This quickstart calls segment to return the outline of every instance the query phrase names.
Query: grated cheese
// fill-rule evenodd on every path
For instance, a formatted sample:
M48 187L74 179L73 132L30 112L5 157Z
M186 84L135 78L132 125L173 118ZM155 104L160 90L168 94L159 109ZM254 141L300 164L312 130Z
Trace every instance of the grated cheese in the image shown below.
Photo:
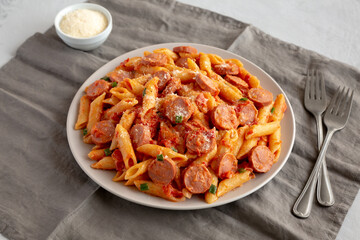
M106 19L105 15L98 11L86 9L79 9L71 12L65 15L62 19L60 23L60 28L64 33L74 37L81 38L85 38L94 36L104 31L108 24L107 17Z

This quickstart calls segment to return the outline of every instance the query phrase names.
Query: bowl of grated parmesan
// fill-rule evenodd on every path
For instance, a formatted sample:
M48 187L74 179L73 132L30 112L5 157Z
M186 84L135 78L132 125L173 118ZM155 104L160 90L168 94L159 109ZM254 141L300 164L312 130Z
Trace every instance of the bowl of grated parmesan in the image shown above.
M100 5L88 3L81 3L68 6L60 11L55 18L55 28L58 35L67 45L73 48L85 51L93 50L100 46L108 37L112 29L112 18L110 12Z

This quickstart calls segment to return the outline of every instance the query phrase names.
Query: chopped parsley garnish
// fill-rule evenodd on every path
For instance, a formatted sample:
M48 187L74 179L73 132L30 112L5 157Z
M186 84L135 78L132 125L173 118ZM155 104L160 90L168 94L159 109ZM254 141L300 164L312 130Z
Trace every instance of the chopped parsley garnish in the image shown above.
M243 173L247 170L245 168L241 168L239 169L238 170L239 173Z
M86 136L88 132L86 128L84 128L83 131L83 135Z
M275 107L272 107L271 112L272 113L274 113L275 109Z
M171 148L174 152L178 152L178 150L176 148L172 147Z
M148 184L146 183L144 183L140 185L140 190L143 191L149 190Z
M111 81L109 77L107 76L104 77L100 79L102 79L109 82Z
M109 148L105 149L104 148L104 152L106 156L110 156L111 154L111 152Z
M245 97L240 99L238 100L240 101L247 101L249 99Z
M217 189L217 187L213 184L211 184L209 191L210 193L215 194Z
M181 116L175 116L175 123L178 123L176 124L181 123L182 123L183 117Z
M117 86L117 82L112 82L111 85L112 87L116 87Z
M145 87L142 94L143 98L146 94L146 88Z
M163 158L163 154L159 154L158 156L157 154L157 160L159 161L163 161L164 157Z

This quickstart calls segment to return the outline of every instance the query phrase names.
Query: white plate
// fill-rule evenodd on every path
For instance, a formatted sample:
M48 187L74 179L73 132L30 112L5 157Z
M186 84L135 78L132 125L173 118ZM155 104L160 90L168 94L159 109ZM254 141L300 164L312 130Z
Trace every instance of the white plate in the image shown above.
M84 83L77 92L73 100L69 109L67 121L67 136L71 150L76 160L80 166L89 177L102 187L112 193L124 199L143 205L157 208L177 210L183 210L200 209L218 206L232 202L242 198L254 192L263 186L273 178L282 168L286 162L291 152L295 137L295 120L293 111L289 101L281 87L268 74L251 62L233 53L217 48L200 44L188 43L165 43L163 44L153 45L135 50L122 55L116 58L103 66L91 75ZM270 171L264 174L256 174L256 178L251 180L240 187L224 195L212 204L207 204L204 200L196 196L183 202L174 203L163 199L140 192L134 187L130 187L126 186L122 183L112 181L113 176L115 175L115 171L108 171L92 169L90 166L93 162L87 156L92 146L82 142L82 131L74 130L74 126L77 118L79 103L81 97L84 93L85 87L110 72L123 61L129 58L137 56L143 56L143 51L150 51L160 48L167 48L171 49L176 46L194 46L200 52L216 54L224 58L236 58L242 61L246 69L252 74L256 76L260 79L262 87L272 92L275 96L281 93L285 96L287 107L284 117L281 123L282 129L282 150L278 162L273 165Z

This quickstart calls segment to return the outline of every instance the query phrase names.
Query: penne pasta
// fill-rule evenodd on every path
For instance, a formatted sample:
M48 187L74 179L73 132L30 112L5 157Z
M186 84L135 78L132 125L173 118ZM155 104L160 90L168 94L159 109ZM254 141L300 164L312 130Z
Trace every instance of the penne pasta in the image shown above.
M151 159L138 163L126 170L125 179L126 180L133 179L147 172L147 168L150 163L153 160Z
M169 148L163 147L158 145L150 144L145 144L137 148L137 151L153 157L157 157L157 155L162 154L169 157L173 160L177 162L187 161L185 160L189 159L184 155L176 152Z
M135 98L135 95L126 88L124 87L114 87L116 88L112 88L110 91L111 94L118 99L118 101L123 99L130 98ZM113 105L117 104L117 101L116 103L114 102L115 104L111 104ZM114 101L113 99L112 101Z
M272 113L269 120L272 121L279 121L283 118L284 112L285 112L287 107L286 105L285 98L283 94L279 94L276 99L274 103L273 107L271 111L272 111Z
M274 155L275 156L274 163L278 161L281 151L281 143L282 143L280 139L281 135L281 127L279 127L276 131L269 136L269 148L270 150Z
M112 157L110 156L108 157L104 157L100 160L92 164L91 167L97 169L109 170L113 170L116 169L115 163Z
M221 197L222 196L226 193L236 188L241 186L244 183L250 180L256 176L251 172L252 171L246 170L242 173L238 173L234 174L231 178L223 180L220 182L217 190L217 197Z
M214 202L218 199L217 193L218 183L218 178L215 174L213 170L210 169L211 177L211 184L210 188L205 194L205 201L210 204Z
M80 102L79 110L78 114L77 121L75 124L75 129L77 130L85 128L87 124L89 119L90 105L91 102L88 96L86 95L85 95L81 97Z
M88 135L90 132L92 127L99 121L100 121L103 110L102 107L103 101L105 97L105 93L104 93L99 96L90 104L89 119L87 125L87 129Z
M185 196L180 191L176 191L171 185L167 185L167 189L162 185L156 184L150 181L144 180L137 180L135 181L134 182L135 186L141 191L146 193L149 194L161 197L168 200L175 202L183 201L185 200ZM178 193L175 195L174 197L174 193Z
M137 160L133 149L128 131L119 124L118 123L115 130L115 134L114 138L116 138L117 144L119 146L117 146L120 150L125 164L125 168L128 169L132 166L137 163Z
M278 121L274 122L272 122L259 125L252 125L248 130L245 135L245 139L247 139L259 137L272 134L273 133L279 128L280 128L280 122Z
M245 126L238 128L237 131L238 137L234 145L234 147L233 152L234 156L238 156L238 154L244 142L245 134L250 126L246 125Z
M90 159L98 161L99 160L106 156L105 152L104 150L106 149L95 149L91 151L90 151L88 155L88 156Z
M252 148L256 146L259 140L259 138L252 138L248 139L245 139L237 155L237 159L241 159L245 158Z
M156 77L154 77L146 84L142 94L143 98L143 106L140 115L142 119L146 113L151 109L155 107L156 103L157 92L158 88L157 86L159 79Z

